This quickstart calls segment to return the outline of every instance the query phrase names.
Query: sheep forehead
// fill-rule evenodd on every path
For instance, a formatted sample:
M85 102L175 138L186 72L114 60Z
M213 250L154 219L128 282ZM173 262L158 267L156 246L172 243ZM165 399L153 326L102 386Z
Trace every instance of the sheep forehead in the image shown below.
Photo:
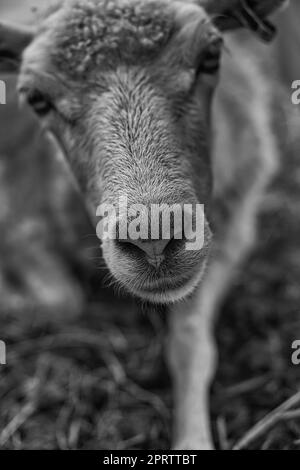
M127 63L139 62L158 52L171 36L174 25L174 15L168 0L66 0L62 7L50 11L50 15L43 20L39 34L46 34L51 42L49 49L51 61L59 70L80 77L99 66L109 65L115 61L123 61Z

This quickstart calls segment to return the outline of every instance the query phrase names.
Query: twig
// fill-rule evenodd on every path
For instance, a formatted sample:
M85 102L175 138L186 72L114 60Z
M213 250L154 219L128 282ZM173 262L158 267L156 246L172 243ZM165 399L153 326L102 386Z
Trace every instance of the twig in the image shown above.
M219 416L216 423L217 425L217 429L219 438L220 448L223 450L229 450L230 448L229 442L228 441L226 423L225 419L223 416Z
M297 409L293 411L284 412L280 418L280 419L285 421L292 420L300 419L300 410L298 409Z
M17 415L13 418L3 430L0 435L0 447L3 447L12 435L16 433L17 430L27 421L29 417L33 415L36 409L36 406L34 402L29 402L23 407L21 409Z
M227 397L239 396L240 395L251 392L259 388L267 383L270 379L270 374L265 374L267 375L252 378L246 381L236 384L225 389L224 394Z
M300 391L294 395L276 408L250 429L241 440L238 441L233 448L233 450L239 450L243 449L248 446L259 437L266 432L272 427L284 416L285 412L289 410L300 403Z

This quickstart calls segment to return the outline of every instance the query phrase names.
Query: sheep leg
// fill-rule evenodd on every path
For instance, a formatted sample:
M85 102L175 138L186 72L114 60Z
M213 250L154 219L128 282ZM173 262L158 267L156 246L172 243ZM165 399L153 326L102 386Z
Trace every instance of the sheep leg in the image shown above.
M216 356L213 335L213 320L209 306L205 304L207 299L202 294L202 288L187 301L174 306L170 312L170 333L168 347L168 359L174 383L175 393L175 423L174 448L181 449L207 450L213 448L210 426L208 393L210 384L215 370Z
M232 219L232 226L223 241L223 252L228 255L216 257L209 267L204 281L189 299L185 301L172 306L169 312L169 338L167 354L170 368L174 383L175 395L175 423L174 448L181 449L208 450L213 448L210 425L209 412L209 388L215 372L217 353L213 332L216 317L225 296L236 273L236 269L248 252L254 242L254 235L249 233L245 236L245 225L254 227L254 214L249 209L246 213L242 210L244 217L239 213L236 220ZM245 204L241 204L241 209L245 209ZM235 238L231 232L233 228L235 232Z

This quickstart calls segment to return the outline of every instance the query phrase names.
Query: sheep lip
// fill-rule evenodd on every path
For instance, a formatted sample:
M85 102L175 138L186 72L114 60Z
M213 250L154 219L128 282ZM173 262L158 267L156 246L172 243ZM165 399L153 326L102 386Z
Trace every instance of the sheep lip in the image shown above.
M187 280L182 280L180 285L170 285L165 287L165 289L155 286L137 290L132 288L131 291L136 297L154 304L172 304L176 302L181 301L191 295L200 283L204 273L206 266L205 262L200 270L199 270L192 276Z
M176 278L170 279L172 278L164 279L163 278L157 282L144 287L141 290L145 292L152 293L157 294L155 293L160 293L166 291L172 291L182 287L190 281L190 278Z

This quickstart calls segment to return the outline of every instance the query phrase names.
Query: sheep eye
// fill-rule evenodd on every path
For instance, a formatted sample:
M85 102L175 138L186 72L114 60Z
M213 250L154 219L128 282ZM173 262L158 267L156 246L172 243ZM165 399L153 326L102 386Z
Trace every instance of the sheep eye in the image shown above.
M53 106L50 100L44 95L38 91L35 91L29 95L27 99L29 105L31 106L38 116L43 117L47 115L52 109L53 111Z
M197 70L197 74L204 74L213 75L217 73L220 67L220 63L222 47L223 42L221 38L217 38L205 51L202 55L199 61L198 69Z

